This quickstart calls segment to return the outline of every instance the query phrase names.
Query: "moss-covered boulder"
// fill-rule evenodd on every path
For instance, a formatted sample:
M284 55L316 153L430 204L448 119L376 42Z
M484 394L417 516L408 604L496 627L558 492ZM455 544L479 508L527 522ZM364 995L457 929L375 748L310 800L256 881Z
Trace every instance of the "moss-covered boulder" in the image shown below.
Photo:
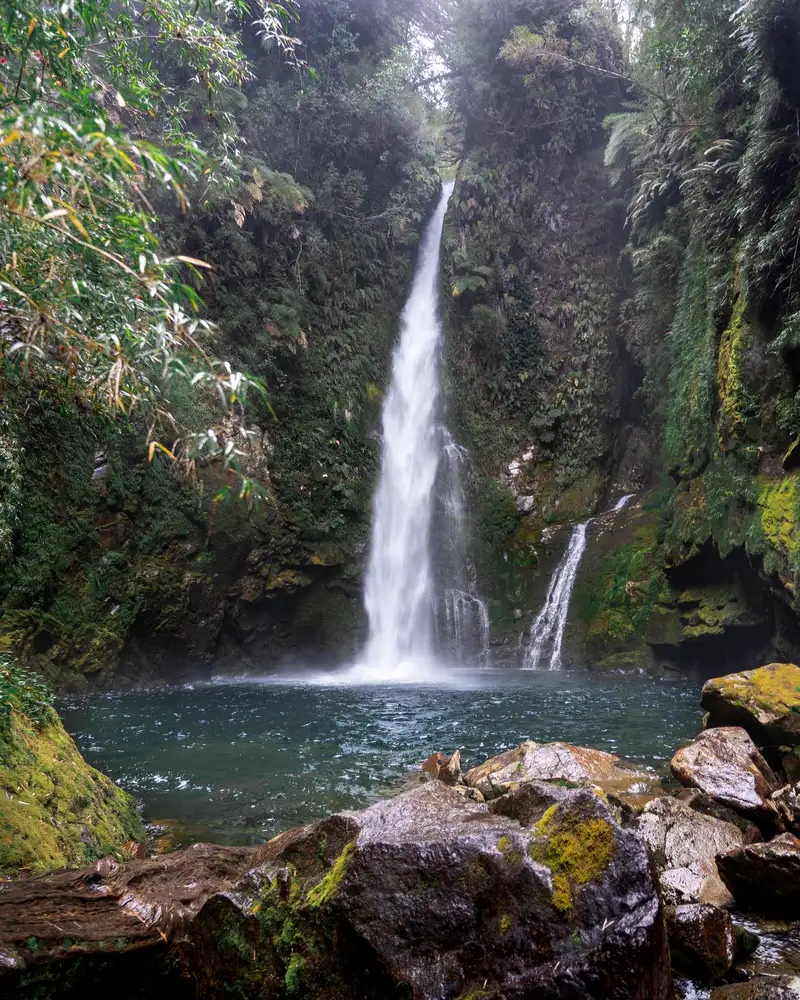
M85 762L47 699L46 692L34 678L6 661L0 664L0 873L37 872L68 866L82 866L107 854L122 859L128 856L125 844L145 841L145 834L133 799L108 778Z
M535 808L513 819L491 806L470 802L436 780L361 813L339 816L277 838L256 854L257 865L233 891L211 897L185 933L181 950L185 972L196 980L200 997L220 996L219 983L235 983L242 998L293 995L299 998L439 998L547 996L555 1000L577 997L661 999L671 995L662 910L646 849L635 836L619 828L601 799L591 791L541 787Z
M488 805L467 801L441 782L433 781L362 812L339 815L281 835L259 849L195 847L163 859L118 865L107 858L84 870L9 883L0 894L0 990L24 999L84 996L75 986L112 987L117 1000L139 1000L153 974L173 972L181 978L155 984L175 997L310 998L317 1000L454 1000L468 997L621 1000L665 1000L672 995L662 906L646 848L636 836L618 826L603 801L593 792L540 785L530 797L531 785Z
M793 664L774 663L760 668L709 680L703 688L702 707L709 713L708 726L741 726L762 746L795 746L800 744L800 667Z

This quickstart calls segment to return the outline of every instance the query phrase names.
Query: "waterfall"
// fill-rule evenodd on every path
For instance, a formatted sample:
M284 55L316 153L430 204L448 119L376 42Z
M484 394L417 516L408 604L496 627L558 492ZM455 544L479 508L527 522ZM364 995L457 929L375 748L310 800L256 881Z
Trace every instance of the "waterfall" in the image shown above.
M566 551L552 577L544 605L535 620L531 629L529 643L525 653L523 670L538 670L549 650L548 671L560 670L563 639L572 594L578 569L586 548L588 528L593 519L589 519L574 528ZM618 513L626 507L634 495L626 495L620 499L613 509L606 513Z
M412 677L412 665L432 662L434 646L434 578L430 544L441 443L438 431L441 324L438 315L438 274L441 237L448 200L453 189L453 183L445 185L440 203L423 236L415 278L401 318L401 335L393 357L392 384L383 409L383 444L380 480L373 507L373 535L365 589L365 602L370 628L362 673L369 679Z
M487 606L477 593L477 580L468 549L469 527L463 492L463 474L468 458L466 450L458 445L446 427L440 426L441 450L436 526L437 595L435 603L435 634L437 646L451 662L462 664L474 661L486 665L489 655L489 616Z

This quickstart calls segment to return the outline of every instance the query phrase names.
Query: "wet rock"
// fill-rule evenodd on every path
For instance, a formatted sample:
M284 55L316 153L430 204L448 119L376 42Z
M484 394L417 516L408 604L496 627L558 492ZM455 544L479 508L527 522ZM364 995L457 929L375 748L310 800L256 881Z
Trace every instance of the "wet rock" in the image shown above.
M708 681L703 688L702 706L709 714L709 726L739 726L745 729L759 745L774 747L800 745L800 667L793 664L774 663L754 670L744 671Z
M462 798L481 803L485 802L485 798L479 790L462 784L451 786L453 791L460 795Z
M800 995L800 977L778 976L776 977L758 977L746 983L741 983L717 988L711 994L711 1000L796 1000Z
M454 1000L458 997L515 998L634 1000L667 1000L671 992L662 910L646 849L636 837L617 826L604 803L589 790L558 789L552 796L558 800L545 809L547 789L538 792L543 801L535 806L528 792L513 793L527 800L526 820L539 816L532 826L464 798L435 780L360 813L348 814L278 837L257 852L255 866L235 889L210 898L182 937L180 957L185 974L195 979L199 997L216 997L219 983L235 983L243 999L289 992L299 999L350 1000L366 997ZM221 932L232 947L219 947Z
M739 905L764 914L800 918L800 840L790 833L785 833L766 843L746 845L736 850L721 854L717 859L719 874Z
M433 754L423 763L422 768L423 773L427 778L439 780L447 785L454 786L463 783L460 751L456 751L451 757L438 752Z
M184 984L170 981L167 947L212 893L227 890L243 876L255 854L254 849L200 845L162 858L119 863L107 857L80 871L64 871L35 878L0 882L0 995L14 998L112 996L120 1000L148 995L179 997Z
M694 980L705 982L719 982L733 966L736 950L736 940L734 927L730 914L722 908L707 903L695 903L667 909L667 926L671 958L673 969Z
M758 935L749 929L737 924L734 928L736 943L735 962L738 963L744 962L758 950L761 940Z
M700 902L724 905L731 901L731 895L717 873L716 855L743 847L746 842L742 830L734 823L698 812L685 803L671 797L661 797L648 804L640 816L633 821L630 828L650 848L655 861L665 902L674 905Z
M468 771L464 778L465 784L479 789L488 800L501 795L527 782L536 781L564 782L577 786L595 785L605 793L620 795L655 794L663 789L656 775L630 766L614 755L565 743L540 744L533 742L526 742L515 748L497 756Z
M675 798L697 812L734 824L741 830L744 838L744 843L755 843L763 840L763 836L758 826L750 820L702 792L696 788L684 788Z
M687 746L677 752L672 759L671 768L674 775L684 786L697 788L711 797L761 824L777 827L783 821L781 811L771 799L772 794L779 789L780 783L746 731L739 727L725 727L706 730Z

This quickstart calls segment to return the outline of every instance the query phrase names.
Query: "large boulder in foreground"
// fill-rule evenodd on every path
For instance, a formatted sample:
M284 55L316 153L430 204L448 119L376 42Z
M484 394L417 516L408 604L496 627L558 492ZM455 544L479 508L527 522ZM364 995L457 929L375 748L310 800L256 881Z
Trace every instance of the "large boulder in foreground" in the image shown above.
M752 819L760 825L780 827L784 820L782 811L771 797L780 787L780 782L745 730L738 727L723 727L704 731L693 741L674 755L670 766L674 775L684 786L697 788L712 798Z
M673 969L696 981L707 982L720 982L733 966L736 953L736 937L732 918L726 910L709 904L697 903L667 909L667 923L670 951Z
M528 782L559 782L582 786L592 785L601 788L606 795L625 796L650 795L664 793L660 781L654 773L633 767L614 755L601 751L579 747L566 743L539 744L529 741L495 757L468 771L464 778L466 784L477 789L488 799L501 795Z
M107 777L86 763L55 712L45 704L26 714L22 704L11 705L5 720L0 717L0 874L10 875L23 871L38 872L68 866L83 866L107 854L123 859L130 856L129 850L146 841L146 837L134 800Z
M629 827L651 850L657 868L664 900L674 906L695 903L713 903L721 906L731 902L731 895L717 872L716 855L743 847L747 841L745 833L734 823L698 812L687 803L668 797L661 797L651 801Z
M747 845L734 851L719 855L717 862L720 876L740 906L769 915L800 919L800 840L790 833L785 833L766 843Z
M780 747L800 745L800 667L793 664L774 663L763 667L709 680L703 687L701 705L709 714L708 723L709 727L736 726L744 728L760 746Z
M469 996L507 1000L669 1000L671 987L663 911L647 850L635 835L618 827L604 802L591 791L532 785L493 804L474 803L437 781L357 813L343 814L279 836L259 850L200 846L159 859L119 865L108 859L86 870L0 884L0 994L27 998L85 996L87 986L120 1000L153 996L254 999L291 996L297 1000L449 1000Z
M458 997L626 1000L664 1000L671 995L662 909L646 850L636 837L618 827L604 803L592 791L538 788L536 796L507 809L525 822L468 800L436 781L358 814L347 814L280 836L258 851L257 865L233 891L210 898L188 930L180 949L187 974L196 977L200 997L217 997L219 982L236 982L243 998L271 995L284 986L297 998L354 1000L366 997L454 1000ZM223 950L217 944L222 929L236 945Z

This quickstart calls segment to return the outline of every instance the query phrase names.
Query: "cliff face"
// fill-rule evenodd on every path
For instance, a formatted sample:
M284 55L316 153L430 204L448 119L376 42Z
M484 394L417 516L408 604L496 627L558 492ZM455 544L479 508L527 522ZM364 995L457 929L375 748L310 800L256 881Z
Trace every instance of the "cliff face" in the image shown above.
M489 596L496 637L514 643L540 603L563 538L557 527L588 518L610 500L642 487L649 478L650 443L632 401L640 376L620 336L620 304L626 296L626 277L618 262L625 238L625 205L610 187L604 161L603 117L617 108L623 94L612 73L619 57L613 29L601 16L582 21L573 16L578 5L566 5L553 18L554 8L533 3L515 6L513 17L479 12L464 32L483 39L457 94L466 123L466 148L450 210L445 241L444 278L447 303L446 393L451 423L472 456L478 583ZM576 61L596 64L599 71L576 69Z
M629 97L609 74L621 69L614 29L576 5L531 2L474 13L461 46L471 63L455 89L466 127L466 150L450 215L447 250L449 400L453 422L472 455L479 583L490 596L497 641L514 644L540 604L568 534L564 527L605 510L624 493L637 494L629 514L596 521L579 575L566 643L574 660L599 665L716 670L721 657L733 669L766 658L796 658L798 598L797 317L799 279L786 220L796 217L796 99L784 40L797 37L796 15L776 0L735 12L737 32L731 37L701 11L693 12L693 40L683 48L684 11L667 3L644 35L635 70L648 85L638 97L654 107L621 111Z

